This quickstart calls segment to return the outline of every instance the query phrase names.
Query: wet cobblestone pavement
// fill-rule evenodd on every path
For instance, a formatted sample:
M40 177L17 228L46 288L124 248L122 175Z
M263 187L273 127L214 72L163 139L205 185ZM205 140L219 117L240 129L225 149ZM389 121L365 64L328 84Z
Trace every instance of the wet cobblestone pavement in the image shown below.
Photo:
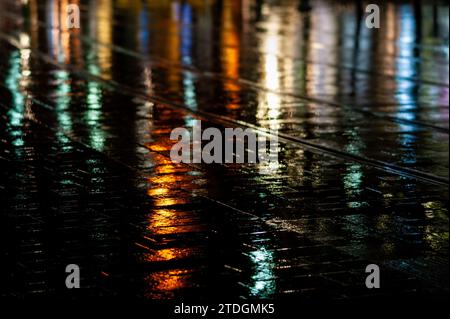
M124 0L70 1L81 6L81 29L68 29L65 23L68 1L0 0L0 253L1 259L0 296L120 296L157 299L202 299L215 298L319 300L352 300L417 296L440 298L448 294L448 246L449 50L448 5L426 1L382 3L380 30L365 28L362 9L353 2L313 1L311 10L302 11L298 1L130 1ZM278 131L278 161L268 169L262 164L177 164L170 160L170 132L177 127L191 128L196 118L205 127L251 127L260 132ZM69 263L81 266L81 290L67 290L64 269ZM382 289L367 289L365 267L370 264L380 265Z

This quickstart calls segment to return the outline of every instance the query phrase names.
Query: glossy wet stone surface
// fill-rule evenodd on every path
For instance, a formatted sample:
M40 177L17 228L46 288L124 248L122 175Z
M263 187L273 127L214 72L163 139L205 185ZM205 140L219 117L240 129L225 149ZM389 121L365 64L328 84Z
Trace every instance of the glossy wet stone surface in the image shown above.
M353 300L376 297L399 298L410 296L442 297L448 293L448 6L415 2L389 3L382 5L382 28L369 31L353 2L339 5L329 1L313 1L311 11L299 11L298 1L172 1L81 1L81 29L69 31L64 23L67 1L29 1L26 7L15 1L1 0L0 5L0 216L1 296L121 296L158 299L173 298L201 299L216 298L291 298L304 301L324 299ZM268 168L261 164L176 164L170 160L170 130L179 127L191 128L195 118L206 127L226 128L220 116L231 126L248 125L279 131L279 160ZM76 292L65 289L65 266L72 263L81 266L81 289ZM382 289L367 289L365 267L374 263L381 267Z

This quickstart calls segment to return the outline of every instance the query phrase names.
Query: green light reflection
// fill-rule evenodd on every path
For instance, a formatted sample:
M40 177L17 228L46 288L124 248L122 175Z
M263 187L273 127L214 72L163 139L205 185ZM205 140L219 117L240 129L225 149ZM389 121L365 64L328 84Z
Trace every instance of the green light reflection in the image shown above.
M24 145L24 142L22 138L23 133L21 128L23 124L24 113L25 109L25 99L21 85L23 76L22 71L21 56L21 52L15 50L11 55L9 61L10 67L5 82L12 95L12 108L8 110L7 114L8 120L8 125L10 129L10 135L12 138L12 145L19 147ZM26 76L30 76L28 71Z
M267 250L264 247L258 250L257 250L250 253L250 259L254 264L255 270L255 274L251 277L253 285L250 288L250 295L261 298L269 298L275 291L275 276L273 272L273 268L274 262L273 253Z
M55 76L57 80L57 84L58 84L56 92L57 93L56 104L57 117L61 128L65 131L71 131L73 122L70 115L68 112L68 108L70 104L71 100L70 94L71 90L69 75L67 71L63 70L59 70L55 72Z
M102 112L102 91L99 83L93 81L89 81L87 85L87 95L86 99L87 105L87 110L85 113L85 119L89 128L89 133L90 145L94 148L100 151L104 151L105 141L105 134L101 128ZM90 73L94 75L100 75L100 69L94 62L94 57L90 54L87 58L87 67Z

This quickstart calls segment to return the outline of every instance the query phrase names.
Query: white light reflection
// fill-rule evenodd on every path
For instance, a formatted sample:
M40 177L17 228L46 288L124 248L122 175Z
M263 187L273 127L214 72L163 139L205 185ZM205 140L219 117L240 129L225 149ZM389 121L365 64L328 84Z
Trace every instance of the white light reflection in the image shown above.
M270 27L262 40L262 51L271 53L264 55L264 75L262 85L273 92L261 93L256 116L259 121L263 121L271 130L278 130L279 128L278 119L280 115L281 99L281 95L274 93L280 90L280 77L281 77L279 61L277 55L280 54L280 36L279 32L281 20L277 14L273 14L268 17L269 21Z
M415 62L413 58L403 59L405 58L397 58L396 63L396 74L401 78L396 78L396 99L398 103L396 115L397 118L408 120L415 120L417 115L417 96L414 92L416 84L411 82L402 80L401 77L410 77L414 78L417 74ZM400 6L400 32L398 42L400 56L408 56L412 57L414 54L414 41L416 30L412 6L404 4ZM405 163L416 163L416 156L411 146L415 143L416 137L413 133L417 130L414 124L400 123L398 125L402 133L400 136L399 141L405 148L402 153L402 161Z
M149 10L146 4L144 4L139 13L139 19L138 46L141 53L147 58L142 62L143 74L142 78L145 89L148 95L152 95L154 91L152 77L153 76L151 66L146 64L149 57L150 34L149 27ZM137 115L136 123L137 133L136 137L139 144L144 145L151 139L151 132L153 124L153 111L154 105L152 102L143 100L137 100ZM146 168L154 166L150 157L144 156L142 165ZM142 150L139 146L137 152L141 152Z
M282 67L278 55L282 55L282 40L284 39L280 33L280 29L282 24L282 20L278 12L274 12L268 16L267 24L271 27L268 27L266 32L261 39L261 50L268 53L263 56L263 67L264 73L261 81L261 85L269 90L268 92L260 92L259 99L256 115L257 120L260 125L267 128L271 131L276 134L280 128L280 121L282 103L281 96L278 92L282 89ZM259 170L261 175L274 174L280 169L280 164L277 158L259 164ZM292 77L289 79L292 81Z
M181 54L182 62L187 65L192 65L192 47L193 43L192 22L193 15L192 8L188 3L184 3L179 7L182 26L180 33L181 43L180 50L181 48ZM192 73L184 70L183 75L184 101L187 106L193 109L197 109L198 106L197 103L196 91L194 81L194 77Z

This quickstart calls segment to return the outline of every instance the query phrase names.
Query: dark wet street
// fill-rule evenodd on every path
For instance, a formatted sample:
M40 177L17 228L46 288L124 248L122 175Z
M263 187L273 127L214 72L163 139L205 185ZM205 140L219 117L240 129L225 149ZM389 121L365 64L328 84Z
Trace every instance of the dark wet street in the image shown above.
M364 7L357 1L309 1L287 0L19 0L0 0L0 297L50 297L99 296L153 299L275 299L304 301L418 297L438 299L449 294L449 218L449 5L438 1L400 1L380 3L380 29L366 28ZM278 160L270 163L242 164L175 163L170 159L171 131L177 127L191 128L197 119L206 127L227 128L241 127L278 136ZM381 289L367 289L365 268L371 263L380 266ZM66 289L67 264L80 266L81 289ZM80 5L80 29L69 29L66 22L68 3Z

